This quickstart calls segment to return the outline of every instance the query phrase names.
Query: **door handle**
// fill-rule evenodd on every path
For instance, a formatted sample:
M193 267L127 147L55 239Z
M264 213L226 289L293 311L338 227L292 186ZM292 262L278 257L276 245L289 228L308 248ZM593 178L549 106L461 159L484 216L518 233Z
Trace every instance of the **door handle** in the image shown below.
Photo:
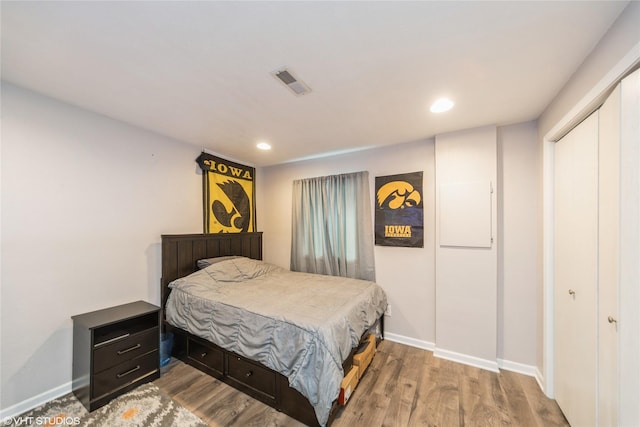
M569 289L568 291L569 295L573 296L574 298L576 293L573 289Z
M608 316L608 318L607 319L610 324L616 323L617 325L617 319L613 318L612 316Z

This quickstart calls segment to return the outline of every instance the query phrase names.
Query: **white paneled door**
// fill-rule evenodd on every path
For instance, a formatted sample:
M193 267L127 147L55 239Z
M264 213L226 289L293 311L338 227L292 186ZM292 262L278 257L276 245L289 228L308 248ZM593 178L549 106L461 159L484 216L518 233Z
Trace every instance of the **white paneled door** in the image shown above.
M598 312L597 316L598 328L598 426L618 426L618 348L619 344L618 331L619 311L618 307L620 244L620 128L621 118L620 111L621 91L619 85L599 110L599 149L598 236L599 252L598 267Z
M572 426L596 426L597 366L597 318L598 252L598 112L595 112L581 123L557 143L554 149L554 284L555 398Z
M611 92L602 106L554 145L554 380L556 400L572 426L640 426L640 346L638 336L640 321L640 279L640 157L640 69L628 76Z

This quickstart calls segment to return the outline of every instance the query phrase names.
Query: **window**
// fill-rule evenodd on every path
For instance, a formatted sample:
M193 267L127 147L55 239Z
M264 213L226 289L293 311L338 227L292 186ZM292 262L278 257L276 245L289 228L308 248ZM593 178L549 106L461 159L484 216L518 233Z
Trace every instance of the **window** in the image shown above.
M371 280L375 279L372 224L368 172L353 173L297 180L293 181L291 270Z

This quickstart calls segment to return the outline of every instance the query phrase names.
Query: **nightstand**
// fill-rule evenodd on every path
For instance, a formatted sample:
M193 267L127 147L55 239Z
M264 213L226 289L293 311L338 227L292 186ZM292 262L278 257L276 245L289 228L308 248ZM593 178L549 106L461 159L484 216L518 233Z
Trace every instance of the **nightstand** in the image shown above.
M114 398L142 384L160 377L159 356L160 322L160 310L157 306L141 301L131 303L73 316L73 391L75 395L90 412L104 405Z

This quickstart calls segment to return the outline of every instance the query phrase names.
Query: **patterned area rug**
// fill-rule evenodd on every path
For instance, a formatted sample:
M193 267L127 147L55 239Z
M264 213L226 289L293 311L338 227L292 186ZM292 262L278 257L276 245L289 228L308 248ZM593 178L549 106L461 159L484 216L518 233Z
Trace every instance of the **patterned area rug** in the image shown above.
M206 423L164 394L154 385L149 383L141 386L132 391L113 400L108 404L90 413L84 407L73 394L69 394L45 404L33 410L12 419L3 420L2 426L76 426L141 427L171 427L175 426L186 427L207 427Z

